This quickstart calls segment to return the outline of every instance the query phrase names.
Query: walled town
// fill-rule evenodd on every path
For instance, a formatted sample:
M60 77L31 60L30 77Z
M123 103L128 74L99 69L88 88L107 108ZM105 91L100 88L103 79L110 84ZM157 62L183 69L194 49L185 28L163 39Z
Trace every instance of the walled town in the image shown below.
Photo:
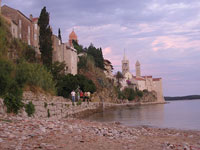
M5 72L0 73L0 83L3 85L0 93L0 149L5 150L15 149L18 150L41 149L48 150L81 149L79 150L92 149L100 150L109 149L113 150L130 149L194 149L200 149L200 132L171 129L154 128L146 126L129 127L124 125L119 122L105 123L87 121L83 119L87 116L99 112L117 107L153 104L164 104L162 85L162 78L154 78L151 76L142 76L140 64L138 60L135 65L137 74L133 75L130 71L129 66L129 61L124 53L122 64L122 72L113 73L113 67L110 61L103 58L101 48L96 48L92 45L85 49L79 43L78 37L74 30L69 34L68 42L63 42L59 35L51 34L52 48L52 67L50 72L43 68L43 59L40 42L40 17L26 16L19 10L5 5L1 7L1 0L0 1L0 34L0 39L6 38L9 47L0 41L0 52L2 47L7 50L6 55L0 54L0 67L4 68ZM31 50L28 54L34 53L31 57L20 59L25 54L18 49L23 49L21 45L25 45L26 48ZM76 95L76 102L71 103L71 91L78 93L84 92L86 96ZM14 82L8 83L15 74ZM17 69L11 73L7 70ZM87 92L91 92L91 96L87 96ZM9 80L3 75L9 75ZM32 56L35 58L32 64ZM28 77L24 73L27 71ZM37 68L31 72L34 67ZM58 72L60 66L62 69Z

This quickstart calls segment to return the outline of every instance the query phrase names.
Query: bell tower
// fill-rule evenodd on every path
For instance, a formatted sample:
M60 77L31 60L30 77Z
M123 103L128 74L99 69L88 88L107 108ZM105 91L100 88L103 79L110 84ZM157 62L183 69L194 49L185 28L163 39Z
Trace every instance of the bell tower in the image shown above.
M141 77L141 70L139 61L137 59L136 65L135 63L136 73L136 77Z
M122 62L122 74L125 75L128 71L129 73L129 60L126 58L125 51L124 49L124 56Z
M69 38L69 44L72 48L73 46L73 40L77 42L78 44L78 39L76 33L74 32L74 28L73 31L70 33Z

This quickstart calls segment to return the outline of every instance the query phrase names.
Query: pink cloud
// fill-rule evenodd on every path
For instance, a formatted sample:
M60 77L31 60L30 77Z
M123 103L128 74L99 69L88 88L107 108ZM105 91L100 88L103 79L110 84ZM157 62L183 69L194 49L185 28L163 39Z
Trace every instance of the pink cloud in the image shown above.
M182 51L184 51L184 49L186 49L190 48L194 49L198 47L200 47L200 42L199 40L195 40L191 41L187 38L183 36L184 37L180 36L160 36L158 37L153 41L151 45L153 50L154 51L170 49L178 49Z
M112 51L111 47L105 47L107 48L103 49L103 54L104 56L108 55L112 53Z

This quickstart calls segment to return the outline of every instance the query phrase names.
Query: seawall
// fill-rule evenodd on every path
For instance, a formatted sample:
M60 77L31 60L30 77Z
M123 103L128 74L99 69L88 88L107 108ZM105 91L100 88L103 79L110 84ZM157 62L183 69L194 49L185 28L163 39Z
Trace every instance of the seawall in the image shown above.
M35 94L31 92L24 92L23 97L23 102L26 104L31 101L35 106L35 112L33 117L38 118L47 118L58 119L71 117L80 118L90 115L97 112L101 112L102 110L112 108L110 107L125 106L141 105L148 104L157 104L161 102L147 102L143 103L137 102L118 104L112 103L103 102L105 103L97 102L90 102L89 104L86 102L82 102L81 105L76 105L78 104L72 105L71 101L62 97L46 95L41 93L39 94ZM3 103L3 99L0 99L0 115L7 115L6 110L6 108ZM19 116L23 117L27 117L27 115L24 108L23 108L18 115Z

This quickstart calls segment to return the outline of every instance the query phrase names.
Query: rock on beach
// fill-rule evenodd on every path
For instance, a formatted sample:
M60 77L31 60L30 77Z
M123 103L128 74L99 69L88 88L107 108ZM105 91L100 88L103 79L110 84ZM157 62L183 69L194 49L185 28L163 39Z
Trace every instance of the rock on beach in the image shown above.
M0 122L0 148L4 150L15 149L42 149L47 150L54 149L63 150L67 149L71 150L76 149L84 150L93 149L97 150L108 149L114 150L129 149L152 149L156 150L165 149L185 149L200 150L200 131L188 131L145 127L127 127L122 125L118 123L105 123L91 122L83 120L69 118L59 119L41 119L37 118L5 117L1 117Z

